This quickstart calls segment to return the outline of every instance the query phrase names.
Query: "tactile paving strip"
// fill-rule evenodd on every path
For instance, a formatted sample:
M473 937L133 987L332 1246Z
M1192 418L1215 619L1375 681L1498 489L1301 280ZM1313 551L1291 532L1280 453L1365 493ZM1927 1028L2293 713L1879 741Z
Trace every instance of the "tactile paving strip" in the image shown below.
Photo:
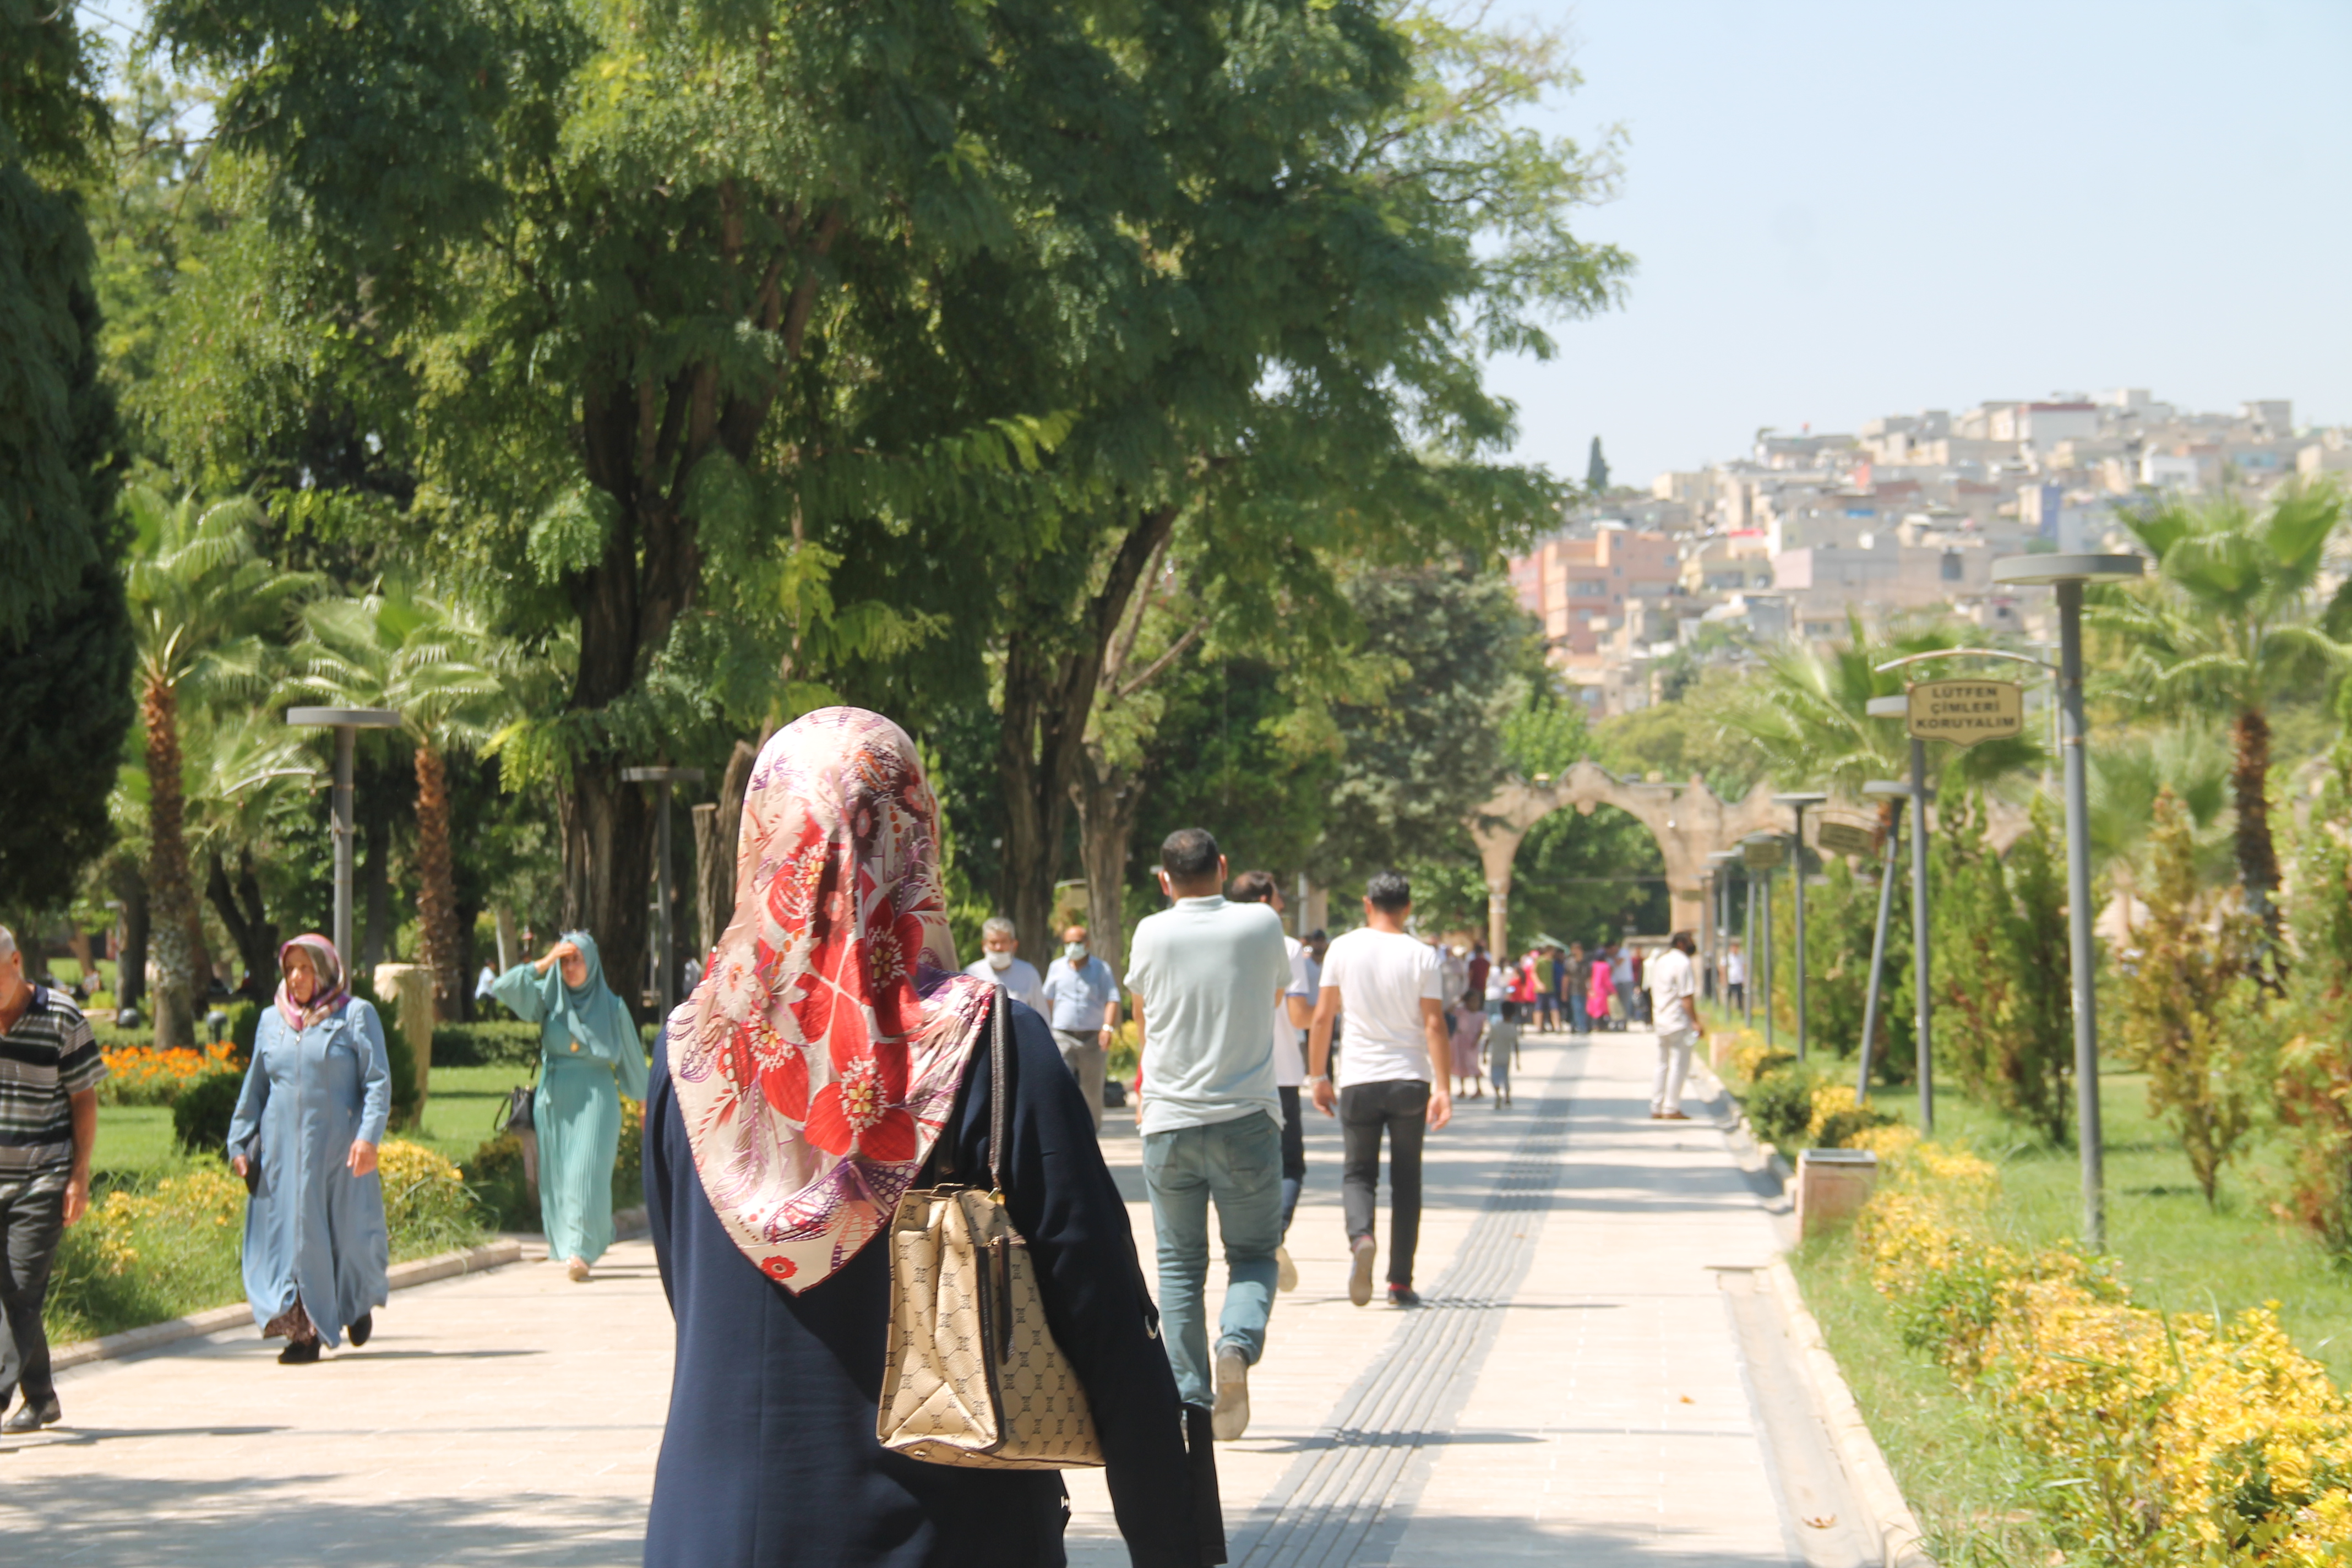
M1522 1216L1543 1206L1559 1184L1573 1102L1571 1089L1582 1052L1566 1054L1532 1121L1447 1269L1370 1369L1340 1399L1320 1430L1318 1447L1296 1460L1233 1542L1234 1568L1335 1568L1352 1563L1392 1500L1411 1464L1430 1438L1443 1438L1451 1411L1475 1384L1501 1317L1533 1261L1537 1238Z

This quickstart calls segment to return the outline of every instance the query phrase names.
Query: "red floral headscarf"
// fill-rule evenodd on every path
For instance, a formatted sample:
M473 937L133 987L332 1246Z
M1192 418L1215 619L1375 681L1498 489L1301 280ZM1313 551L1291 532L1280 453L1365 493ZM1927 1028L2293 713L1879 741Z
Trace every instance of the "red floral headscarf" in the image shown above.
M694 993L667 1021L669 1065L698 1173L713 1207L737 1245L769 1277L797 1291L826 1279L884 1226L940 1134L988 1013L992 985L958 973L940 885L936 805L911 739L890 720L861 709L832 708L806 715L771 738L751 775L739 839L736 910Z

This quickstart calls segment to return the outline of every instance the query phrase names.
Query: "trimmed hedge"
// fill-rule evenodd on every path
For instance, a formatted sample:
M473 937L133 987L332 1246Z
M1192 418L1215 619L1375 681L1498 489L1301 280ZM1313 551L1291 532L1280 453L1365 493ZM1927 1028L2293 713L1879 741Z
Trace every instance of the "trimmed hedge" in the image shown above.
M432 1032L433 1060L436 1067L469 1067L534 1064L539 1057L541 1026L507 1018L469 1023L439 1023Z

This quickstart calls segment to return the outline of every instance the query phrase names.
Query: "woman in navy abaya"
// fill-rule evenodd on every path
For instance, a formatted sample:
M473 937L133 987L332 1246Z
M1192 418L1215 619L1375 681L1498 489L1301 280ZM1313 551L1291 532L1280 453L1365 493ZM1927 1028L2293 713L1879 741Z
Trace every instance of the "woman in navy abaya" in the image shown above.
M1059 1474L940 1467L883 1450L875 1435L891 1294L887 1250L876 1238L941 1138L959 1170L988 1166L990 985L959 974L940 891L935 806L912 742L885 717L835 708L801 718L764 747L744 800L734 914L694 994L670 1018L654 1064L646 1124L645 1174L653 1237L677 1326L673 1390L644 1554L648 1568L1050 1568L1063 1563L1066 1496ZM1175 1384L1139 1276L1125 1206L1099 1152L1088 1110L1042 1018L1015 1005L1009 1073L1008 1202L1037 1268L1049 1327L1084 1384L1103 1449L1114 1512L1135 1564L1193 1568L1204 1561Z

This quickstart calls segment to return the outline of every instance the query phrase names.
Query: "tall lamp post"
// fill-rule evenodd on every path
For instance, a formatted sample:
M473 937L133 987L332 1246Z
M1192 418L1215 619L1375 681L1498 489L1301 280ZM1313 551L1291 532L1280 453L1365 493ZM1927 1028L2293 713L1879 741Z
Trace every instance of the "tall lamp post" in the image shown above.
M1932 1135L1934 1105L1931 1042L1932 1002L1930 989L1928 848L1927 809L1932 796L1926 779L1926 742L1915 736L1909 740L1910 779L1908 787L1886 792L1907 795L1911 804L1916 1052L1921 1134ZM1869 699L1865 709L1868 717L1906 719L1910 710L1907 694Z
M1793 943L1795 950L1795 988L1796 1054L1801 1062L1807 1056L1807 957L1805 931L1804 814L1810 807L1826 803L1828 795L1818 792L1797 792L1774 795L1775 803L1790 808L1795 823L1790 852L1791 880L1793 898Z
M356 731L361 729L394 728L401 717L394 710L297 707L287 710L286 721L291 726L330 728L335 731L335 755L331 801L331 824L333 852L333 942L348 970L358 963L352 945L352 896L354 852L353 784Z
M621 773L625 782L653 784L658 787L656 878L657 900L655 943L656 956L655 991L660 1016L665 1020L676 1003L676 972L673 964L672 890L674 881L671 818L673 785L700 782L704 776L703 769L629 766Z
M1776 1026L1772 1005L1777 956L1771 924L1772 911L1771 874L1782 846L1779 834L1759 832L1741 840L1752 858L1748 870L1750 890L1751 920L1760 940L1751 945L1751 991L1761 989L1765 1013L1764 1034L1768 1049L1775 1044ZM1756 880L1759 870L1762 873L1760 910L1757 910Z
M2058 689L2067 837L2068 897L2084 1245L2095 1251L2105 1250L2105 1224L2092 921L2081 616L2084 584L2134 580L2144 574L2145 562L2137 555L2042 554L2002 558L1992 563L1991 581L2011 586L2047 585L2055 589L2060 635Z
M1716 983L1715 1002L1717 1006L1728 1008L1728 995L1725 978L1727 956L1729 942L1731 868L1740 858L1735 851L1719 851L1709 854L1706 861L1713 879L1713 970Z

